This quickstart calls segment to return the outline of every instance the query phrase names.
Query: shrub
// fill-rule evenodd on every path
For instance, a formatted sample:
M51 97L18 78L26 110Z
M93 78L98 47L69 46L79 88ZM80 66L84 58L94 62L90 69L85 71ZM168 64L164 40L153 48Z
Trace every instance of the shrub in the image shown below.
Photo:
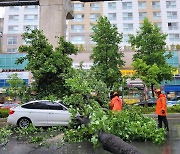
M180 105L174 105L176 106L168 107L168 113L180 113Z
M8 117L8 114L9 110L7 109L1 109L0 112L0 118L4 118Z

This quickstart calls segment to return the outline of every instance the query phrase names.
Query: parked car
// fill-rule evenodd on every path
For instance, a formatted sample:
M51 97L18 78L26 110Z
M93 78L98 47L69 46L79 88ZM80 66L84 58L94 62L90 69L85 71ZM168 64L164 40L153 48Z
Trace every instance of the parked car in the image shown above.
M10 124L19 126L21 128L27 128L31 123L35 126L56 126L58 125L67 126L70 120L71 115L70 114L68 111L68 108L60 102L58 101L42 100L37 100L35 101L31 101L22 105L16 106L18 107L12 108L10 110L9 115L7 119L7 122Z
M180 96L175 97L177 98L172 98L171 100L167 101L167 106L170 106L168 107L180 104Z
M136 105L142 106L145 106L147 103L147 106L152 106L156 105L156 98L149 98L151 99L146 99L148 100L140 102Z
M18 103L12 102L5 102L4 104L0 104L0 111L1 109L5 109L9 110L10 108L18 106Z

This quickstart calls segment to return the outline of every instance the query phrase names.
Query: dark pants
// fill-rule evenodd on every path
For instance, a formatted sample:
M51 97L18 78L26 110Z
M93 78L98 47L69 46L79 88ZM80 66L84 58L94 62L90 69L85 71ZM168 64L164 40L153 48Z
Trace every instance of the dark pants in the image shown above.
M162 128L162 121L164 124L164 126L167 131L169 131L168 123L167 118L166 116L162 116L158 115L158 127L161 128Z

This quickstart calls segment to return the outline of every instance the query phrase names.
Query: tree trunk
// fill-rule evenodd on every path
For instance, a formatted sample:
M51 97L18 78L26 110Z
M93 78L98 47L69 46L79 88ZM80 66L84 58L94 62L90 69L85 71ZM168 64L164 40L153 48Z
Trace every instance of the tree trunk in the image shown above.
M123 141L123 140L116 136L115 135L102 132L101 132L98 134L99 140L101 143L104 149L114 154L144 154L140 151L135 147Z
M135 147L123 141L123 140L116 136L115 135L103 132L99 132L98 135L99 140L101 143L103 148L108 151L114 154L144 154L140 151ZM90 121L90 119L89 118L81 117L77 117L76 120L78 122L76 126L83 124L85 124L85 125L87 128Z
M148 105L147 101L148 97L148 89L146 85L144 83L144 87L145 99L145 104L146 108Z
M152 83L151 86L152 96L154 99L154 85Z

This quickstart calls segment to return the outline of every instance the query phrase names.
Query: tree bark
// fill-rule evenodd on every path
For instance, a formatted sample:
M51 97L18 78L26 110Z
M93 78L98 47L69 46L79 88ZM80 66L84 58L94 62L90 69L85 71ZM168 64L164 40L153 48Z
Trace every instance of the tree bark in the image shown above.
M123 141L123 140L116 136L112 134L101 132L98 135L100 143L101 142L104 149L114 154L144 154L140 151L135 147Z

